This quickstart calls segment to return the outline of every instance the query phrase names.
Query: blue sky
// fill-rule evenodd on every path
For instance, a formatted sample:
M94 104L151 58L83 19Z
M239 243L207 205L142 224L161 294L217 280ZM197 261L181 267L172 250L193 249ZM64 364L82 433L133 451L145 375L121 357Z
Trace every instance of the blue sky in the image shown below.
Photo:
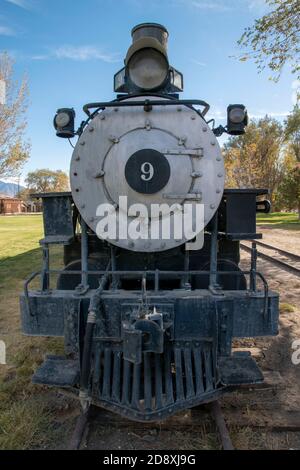
M293 90L295 79L287 66L279 83L270 82L268 71L258 74L254 63L242 63L231 57L240 53L236 43L245 28L266 11L265 0L59 0L0 0L0 50L5 50L12 54L16 62L16 79L26 73L29 79L30 97L27 134L32 146L30 161L26 164L22 176L22 181L27 172L39 168L62 169L68 171L72 150L67 140L57 139L51 122L58 107L75 107L78 126L83 117L81 106L87 102L111 100L114 96L112 87L113 75L123 66L123 59L131 42L130 32L132 27L141 22L149 21L163 23L170 31L169 48L169 62L184 74L185 90L181 97L204 99L212 105L210 116L223 124L227 105L231 103L246 103L251 117L261 117L267 113L281 120L293 108Z

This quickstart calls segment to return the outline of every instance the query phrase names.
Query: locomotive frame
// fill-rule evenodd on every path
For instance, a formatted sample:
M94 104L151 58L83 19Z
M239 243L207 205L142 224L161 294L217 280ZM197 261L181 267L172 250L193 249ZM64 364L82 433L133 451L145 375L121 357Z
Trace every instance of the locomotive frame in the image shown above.
M64 336L66 357L48 356L33 378L34 383L68 388L79 394L84 408L91 402L134 420L153 421L163 419L181 410L211 401L242 384L255 384L263 381L263 377L253 358L247 353L232 353L232 342L234 338L274 335L278 334L278 295L270 291L263 275L257 271L255 241L252 246L251 265L248 271L237 270L240 240L262 238L256 233L255 219L258 195L266 194L266 190L225 190L221 206L206 234L205 249L209 265L206 270L194 269L198 254L184 253L182 270L132 270L118 268L116 248L107 247L108 268L101 270L89 269L89 254L93 255L95 236L81 219L81 236L75 233L75 220L78 215L70 193L43 194L44 216L45 238L41 241L44 262L42 271L34 274L26 281L24 293L21 297L22 326L24 334L36 336ZM123 328L124 323L137 321L136 311L154 309L162 314L163 323L147 330L148 340L143 343L141 331ZM80 378L84 372L84 335L91 306L93 311L102 311L95 320L95 331L91 347L92 358L88 365L86 388L79 393ZM49 247L54 244L64 244L66 264L74 257L82 260L82 270L51 270L49 266ZM50 275L63 275L63 285L70 277L77 287L71 290L50 289ZM120 280L134 277L140 286L131 291L120 287ZM41 280L41 290L29 291L29 283L39 275ZM177 289L164 289L159 285L174 282L174 278L178 280ZM207 279L207 289L196 288L201 276ZM102 278L99 289L90 289L89 285L97 278ZM225 258L229 263L218 271L218 260ZM253 216L236 217L244 214L246 206ZM131 265L132 256L128 251L126 264ZM249 278L248 285L244 286L244 275ZM147 280L151 281L152 288L147 291ZM219 286L228 281L226 291ZM257 286L258 278L263 286L261 291ZM235 266L234 270L226 270L229 266Z

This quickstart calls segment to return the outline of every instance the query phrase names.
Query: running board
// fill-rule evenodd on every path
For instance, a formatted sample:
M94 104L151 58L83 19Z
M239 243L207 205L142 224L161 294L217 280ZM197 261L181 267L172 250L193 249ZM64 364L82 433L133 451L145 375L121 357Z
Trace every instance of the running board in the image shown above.
M72 360L67 359L62 356L54 356L50 355L46 357L44 362L36 371L31 381L35 384L45 385L59 387L74 387L79 381L79 365L78 361Z
M257 364L248 352L235 352L232 356L228 357L220 357L218 362L218 366L220 375L220 380L222 384L226 386L235 385L235 386L249 384L255 384L262 383L264 379L263 375Z

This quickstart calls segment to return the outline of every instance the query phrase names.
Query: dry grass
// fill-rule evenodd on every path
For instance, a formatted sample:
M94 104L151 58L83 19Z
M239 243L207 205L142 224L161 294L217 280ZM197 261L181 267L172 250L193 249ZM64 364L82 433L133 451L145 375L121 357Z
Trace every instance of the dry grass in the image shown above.
M7 366L0 366L0 449L26 449L34 447L42 447L51 442L53 437L53 431L49 417L52 412L46 405L43 399L46 389L31 384L31 377L35 370L42 361L47 352L62 354L62 341L58 339L36 338L32 339L21 335L19 308L19 295L22 290L24 281L32 272L40 269L41 263L41 252L39 246L39 240L42 236L42 216L19 216L17 217L0 217L0 339L5 341L7 353ZM59 252L55 252L53 258L59 260Z
M280 303L280 313L292 313L296 311L296 307L288 303Z

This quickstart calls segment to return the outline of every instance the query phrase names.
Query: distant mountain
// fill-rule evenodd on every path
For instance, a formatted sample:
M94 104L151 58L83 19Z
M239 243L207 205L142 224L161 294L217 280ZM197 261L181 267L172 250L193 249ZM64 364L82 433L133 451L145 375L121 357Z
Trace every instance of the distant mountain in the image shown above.
M0 182L0 193L5 194L11 197L13 197L17 195L20 190L24 189L24 187L20 185L13 183L8 183L1 181Z

